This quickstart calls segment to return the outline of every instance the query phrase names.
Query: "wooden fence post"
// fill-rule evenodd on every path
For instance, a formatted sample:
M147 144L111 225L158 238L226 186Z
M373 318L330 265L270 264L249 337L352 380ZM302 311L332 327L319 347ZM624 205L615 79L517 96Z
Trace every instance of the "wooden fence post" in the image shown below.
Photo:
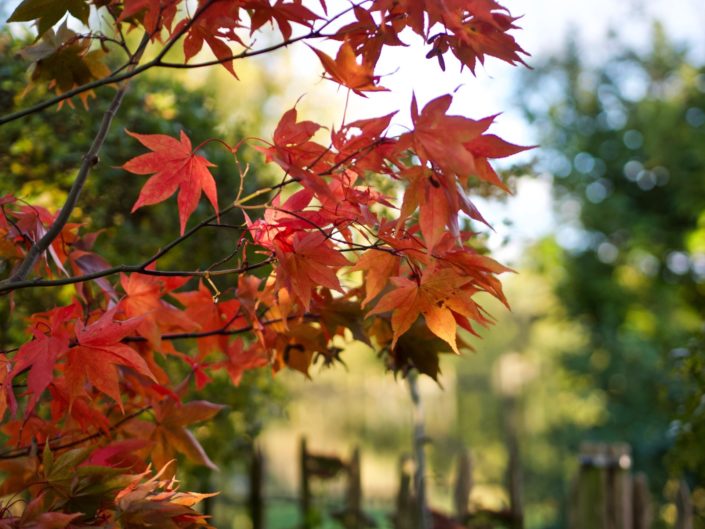
M264 529L265 525L264 507L264 496L263 492L264 482L264 457L260 447L253 446L250 465L250 487L248 504L252 525L252 529Z
M523 529L524 525L523 505L523 496L522 492L523 480L520 455L518 426L521 417L519 403L514 395L510 392L502 399L503 409L503 419L506 443L508 454L508 466L506 472L506 483L509 495L509 510L511 518L510 522L512 529Z
M571 500L570 529L633 529L633 497L632 488L630 448L624 444L609 445L584 443L581 449L579 473Z
M348 479L345 502L346 507L344 515L344 524L347 529L359 529L364 527L364 517L362 509L362 492L360 462L360 451L359 447L355 447L347 467Z
M413 370L407 376L408 385L413 407L413 425L414 429L413 438L415 468L414 485L415 529L432 529L433 523L427 500L425 446L428 441L425 433L424 416L422 403L418 387L418 376Z
M610 518L609 529L633 529L633 490L631 471L631 449L629 445L621 443L609 445L607 451L607 484L608 514Z
M652 500L648 485L647 476L643 473L637 473L633 480L633 529L651 529L653 521L653 513Z
M400 457L399 466L399 488L396 500L396 508L394 518L394 525L395 529L415 529L414 516L416 512L415 503L412 491L413 473L413 467L412 458L408 455L404 455Z
M676 520L675 529L693 529L693 507L690 490L685 480L680 480L678 490L676 496L677 518Z
M307 528L311 526L311 496L310 481L308 461L307 445L306 438L302 437L300 441L299 453L300 459L300 481L299 502L302 527Z
M469 499L473 485L472 462L469 450L466 448L462 448L458 456L454 492L454 501L455 515L457 520L462 523L466 520L469 514Z

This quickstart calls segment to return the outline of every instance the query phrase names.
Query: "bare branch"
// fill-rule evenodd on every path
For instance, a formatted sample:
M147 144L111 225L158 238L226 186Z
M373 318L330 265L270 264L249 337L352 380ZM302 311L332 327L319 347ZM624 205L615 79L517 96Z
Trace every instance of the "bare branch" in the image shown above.
M159 250L143 263L136 265L121 265L82 275L52 280L38 278L26 280L14 280L10 279L0 282L0 295L22 289L36 287L52 287L85 282L120 273L142 273L147 275L166 276L191 276L220 275L240 273L255 269L270 263L270 259L246 266L234 269L210 271L164 271L148 270L149 266L204 227L213 225L212 223L219 215L213 214L197 224ZM244 198L240 202L231 204L219 212L221 216L226 214L236 208L243 207L239 204L246 202L266 193L274 191L296 181L290 178L272 186L260 189Z
M11 276L0 284L11 284L23 280L31 270L37 260L49 247L59 235L66 224L75 206L90 171L98 162L98 155L107 137L112 122L122 102L128 88L128 84L124 84L118 90L104 115L97 133L88 151L84 156L76 178L73 183L66 200L53 224L47 231L43 237L32 246L23 261ZM140 57L149 41L146 35L136 53L136 57Z
M82 275L52 280L46 280L41 278L19 281L0 286L0 294L17 290L34 287L54 287L80 283L120 273L138 273L151 276L172 277L198 277L226 275L243 273L269 264L274 260L270 258L256 263L236 268L206 271L196 270L149 270L144 264L136 265L122 265Z

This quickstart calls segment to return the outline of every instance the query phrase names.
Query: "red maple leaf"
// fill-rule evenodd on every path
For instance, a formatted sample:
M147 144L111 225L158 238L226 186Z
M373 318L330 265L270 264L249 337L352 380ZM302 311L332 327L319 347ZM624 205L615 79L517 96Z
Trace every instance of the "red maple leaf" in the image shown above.
M245 3L246 9L251 10L251 18L250 35L251 35L268 22L272 23L276 21L280 31L285 40L290 40L292 33L291 22L310 28L313 21L320 19L320 17L301 4L299 1L289 2L288 3L281 0L277 0L274 5L270 5L268 1L264 2L258 0Z
M261 367L268 364L269 360L257 343L252 345L245 350L243 341L238 339L230 343L225 353L227 357L225 361L214 364L214 368L224 367L227 371L233 384L237 386L240 382L245 371Z
M159 30L163 27L170 28L177 13L177 0L124 0L124 8L117 21L128 20L132 18L136 18L140 20L146 31L151 34L152 41L159 37Z
M339 268L350 264L340 252L336 251L324 233L318 231L306 233L298 232L291 239L291 250L279 248L276 253L279 264L276 270L277 278L280 285L285 287L297 297L305 310L309 309L312 290L319 286L343 292L336 274Z
M4 388L6 392L10 408L13 413L17 409L17 404L12 391L12 382L15 377L28 369L27 388L31 395L26 410L27 415L31 412L43 392L53 380L54 374L54 367L58 358L69 349L70 337L66 324L81 314L81 307L75 303L70 305L53 309L45 313L39 313L32 316L32 325L30 331L35 335L33 340L22 345L16 355L14 366L8 374Z
M143 187L137 200L132 209L133 212L143 206L161 202L168 198L179 188L178 205L181 229L181 234L184 233L187 220L196 208L203 190L218 214L217 190L213 177L208 168L215 166L203 157L193 152L191 141L185 133L181 131L180 140L161 134L144 135L126 131L153 152L138 156L128 161L122 166L125 170L137 174L154 174Z
M230 73L237 78L233 65L232 52L226 41L235 42L243 44L236 31L241 25L239 15L241 5L237 2L211 2L200 0L198 10L199 16L191 26L183 43L185 62L187 62L202 49L204 42L208 45L215 56ZM182 24L187 24L191 19L183 19ZM181 26L177 25L175 32L179 30Z
M149 340L150 344L156 349L161 349L161 332L184 331L192 330L198 326L193 322L181 311L172 305L161 299L168 291L167 281L162 278L133 273L129 275L121 275L121 284L127 295L120 301L125 317L130 318L139 316L142 318L136 329L139 334ZM171 288L177 288L180 284L173 284Z
M216 350L226 350L228 336L219 333L220 331L229 330L244 326L244 321L239 315L240 305L239 301L234 299L215 303L212 294L204 284L200 282L198 290L185 292L174 293L171 295L186 307L185 313L188 318L200 326L200 332L205 333L213 332L215 334L197 339L200 354L200 358Z
M155 378L143 358L132 348L121 342L123 338L133 333L141 322L141 318L134 318L124 321L114 320L117 308L113 308L102 315L98 320L86 326L79 322L76 327L76 337L77 345L68 350L65 374L72 400L86 394L85 384L89 383L99 391L109 396L122 408L119 385L120 376L116 366L126 366L156 382Z
M325 164L328 151L325 147L311 140L321 126L311 121L297 121L297 110L293 108L284 113L273 134L273 144L268 147L255 147L265 154L267 162L273 161L294 178L300 180L303 186L310 189L319 197L330 196L330 192L324 179L317 173L316 169L324 170L328 168Z

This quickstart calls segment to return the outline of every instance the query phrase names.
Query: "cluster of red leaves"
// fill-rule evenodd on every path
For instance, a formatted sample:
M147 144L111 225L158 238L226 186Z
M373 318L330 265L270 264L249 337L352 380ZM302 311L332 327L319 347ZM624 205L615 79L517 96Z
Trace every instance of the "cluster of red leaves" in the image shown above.
M171 476L170 460L180 457L211 468L215 466L188 426L217 415L222 406L201 400L185 401L185 388L193 383L200 390L221 373L237 385L247 370L268 366L275 371L287 366L306 374L318 358L328 365L338 360L340 342L350 336L382 352L390 368L405 373L412 368L436 378L439 352L460 352L464 337L492 321L475 299L481 291L505 302L497 275L508 269L472 248L473 233L461 225L484 220L467 196L479 181L507 190L488 161L525 150L487 133L495 116L477 120L448 114L453 98L446 94L419 108L415 98L411 103L411 129L397 137L386 133L394 114L346 123L330 131L327 143L320 124L300 120L294 108L283 115L270 141L252 141L252 146L284 173L281 183L238 198L227 210L239 209L246 220L232 239L237 269L208 271L161 271L159 254L139 266L113 267L92 250L100 232L87 232L81 223L66 224L31 270L38 280L13 282L13 271L56 221L56 215L8 195L0 198L0 257L9 263L10 279L0 283L0 296L26 287L74 285L74 301L30 316L25 341L0 359L0 430L14 448L0 452L0 470L13 477L0 485L0 496L25 492L32 499L21 514L8 507L0 512L0 528L149 527L189 528L208 525L191 507L204 496L177 492L172 481L149 474L148 463ZM313 48L329 78L359 94L381 90L375 68L383 47L403 45L398 34L408 27L432 46L431 57L450 51L471 70L488 55L516 64L522 51L508 33L515 20L494 0L376 0L347 9L348 19L332 30L338 15L318 15L298 0L199 0L196 6L177 0L23 0L10 20L36 20L42 41L34 47L38 67L61 94L104 74L90 64L89 38L73 33L58 41L51 27L68 13L86 22L90 6L107 11L119 27L141 28L146 39L165 49L181 40L186 61L193 59L206 43L218 61L234 74L234 45L249 51L243 40L267 24L277 28L286 44L324 34L341 42L335 59ZM198 230L186 230L203 192L219 216L218 188L201 143L195 148L185 131L177 137L127 132L147 150L124 163L124 171L148 177L133 205L133 210L166 201L176 192L181 235L166 248L175 247ZM59 54L70 54L72 66L85 73L64 79ZM232 278L226 292L220 292L210 277L216 273ZM402 194L388 197L377 188L386 181ZM171 362L190 373L185 380L175 380ZM310 32L294 36L294 26Z

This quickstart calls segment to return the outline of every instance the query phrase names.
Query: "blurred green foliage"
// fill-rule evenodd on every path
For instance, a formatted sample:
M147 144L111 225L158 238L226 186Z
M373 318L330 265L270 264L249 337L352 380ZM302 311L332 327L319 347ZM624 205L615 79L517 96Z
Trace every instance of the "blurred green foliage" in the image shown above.
M594 423L581 428L559 423L550 434L557 444L576 451L581 440L624 441L632 445L635 468L647 472L654 492L664 501L667 479L684 475L694 488L705 485L705 454L701 448L705 426L705 392L703 334L705 307L705 78L705 69L689 62L687 53L669 40L660 26L654 25L651 49L643 53L625 49L615 40L605 43L614 53L601 65L586 64L576 43L568 47L568 51L524 75L520 96L523 108L540 135L542 170L552 176L560 227L555 239L559 244L558 264L544 264L544 272L555 273L556 291L569 316L580 325L588 337L583 346L562 358L563 369L583 387L602 392L606 411ZM700 505L701 527L705 510Z

